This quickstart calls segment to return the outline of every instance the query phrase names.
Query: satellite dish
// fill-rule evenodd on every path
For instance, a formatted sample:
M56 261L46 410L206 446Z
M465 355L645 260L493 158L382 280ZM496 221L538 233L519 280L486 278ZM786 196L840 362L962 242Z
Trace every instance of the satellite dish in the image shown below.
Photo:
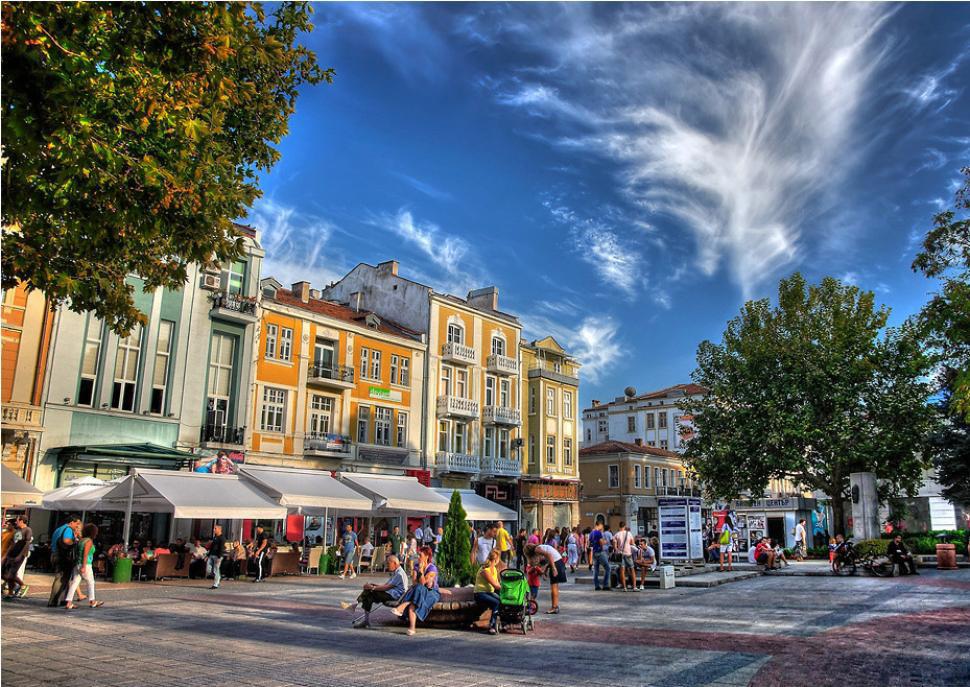
M635 387L631 386L627 386L624 390L626 397L633 397L636 395L636 391Z

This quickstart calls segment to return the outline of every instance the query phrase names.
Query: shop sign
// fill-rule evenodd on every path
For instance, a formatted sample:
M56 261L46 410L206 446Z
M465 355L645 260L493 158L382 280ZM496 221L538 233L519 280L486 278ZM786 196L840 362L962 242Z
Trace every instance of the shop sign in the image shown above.
M578 484L572 483L557 483L529 482L523 481L521 484L521 492L522 498L527 499L550 501L578 501Z
M385 401L398 402L402 401L402 393L398 390L393 390L386 388L370 386L368 392L369 397L373 399Z

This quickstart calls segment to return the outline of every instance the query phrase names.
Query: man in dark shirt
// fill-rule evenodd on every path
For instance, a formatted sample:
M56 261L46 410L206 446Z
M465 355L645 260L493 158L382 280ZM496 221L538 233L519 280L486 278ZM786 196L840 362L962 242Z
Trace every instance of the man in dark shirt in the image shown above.
M889 543L887 550L887 554L892 562L898 566L901 575L913 574L918 576L915 560L902 540L902 536L898 535Z
M404 537L400 534L400 530L399 526L394 526L391 534L388 539L390 544L390 555L392 555L400 557L403 553L403 549Z
M211 572L213 576L213 585L209 588L214 589L218 589L221 581L221 565L225 547L225 540L223 536L221 525L217 524L213 526L213 536L208 553L206 576Z
M253 543L253 554L256 564L256 578L253 583L261 582L265 575L264 566L270 562L267 556L269 552L269 534L265 532L262 526L257 526L256 531L256 536Z
M26 516L20 515L15 519L15 527L14 540L2 562L2 577L7 582L8 588L7 598L22 597L26 595L29 587L23 583L22 577L33 539L32 531L27 522Z
M590 547L592 551L594 563L594 590L598 590L611 591L611 573L608 549L608 544L604 532L604 524L601 522L597 522L589 538ZM603 569L602 580L602 587L600 583L600 570Z
M64 600L70 579L75 569L77 560L76 549L81 527L81 518L72 515L67 522L56 529L52 535L52 562L54 566L54 579L48 603L48 607L58 607Z

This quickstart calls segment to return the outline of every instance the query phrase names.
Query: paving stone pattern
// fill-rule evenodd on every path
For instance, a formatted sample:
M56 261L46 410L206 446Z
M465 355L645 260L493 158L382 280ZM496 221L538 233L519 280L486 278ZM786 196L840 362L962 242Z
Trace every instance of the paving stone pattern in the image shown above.
M563 585L561 615L537 617L535 633L493 636L467 631L421 629L411 638L386 610L376 614L373 630L351 630L349 614L338 603L355 597L361 579L346 582L328 578L281 578L260 585L231 581L212 592L200 580L98 586L103 609L46 609L47 578L34 577L32 598L2 604L2 682L5 687L57 687L228 685L343 687L471 687L475 686L568 687L806 686L891 687L922 685L970 685L970 570L946 572L926 571L919 577L880 579L863 577L765 576L717 587L631 592L595 592L585 585ZM544 611L549 599L546 587L539 598Z

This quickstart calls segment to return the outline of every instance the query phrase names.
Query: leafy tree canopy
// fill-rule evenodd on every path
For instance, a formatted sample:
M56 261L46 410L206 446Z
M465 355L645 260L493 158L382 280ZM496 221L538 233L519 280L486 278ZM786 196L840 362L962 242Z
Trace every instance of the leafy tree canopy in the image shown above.
M729 322L721 343L701 342L693 381L710 390L703 398L685 402L685 410L693 415L697 433L687 444L685 458L714 497L737 498L745 492L760 496L771 479L789 479L801 486L823 491L832 497L837 524L842 522L842 499L848 495L849 474L869 470L885 481L883 498L917 488L924 465L920 450L936 414L927 402L931 389L924 379L930 364L912 327L886 329L888 310L875 305L873 294L830 278L812 286L798 273L780 282L777 307L766 299L746 302L738 316Z
M441 542L436 552L435 559L444 580L449 581L456 586L465 586L474 580L476 571L471 562L471 544L468 525L466 521L467 515L463 507L459 491L454 491L451 498L445 524Z
M241 240L232 224L259 195L257 174L272 167L280 155L274 147L285 135L301 84L332 80L333 71L319 68L314 53L296 42L302 33L312 30L308 3L281 3L268 16L259 3L45 3L7 2L2 6L3 288L22 282L45 292L55 305L66 304L77 312L92 310L121 334L141 320L124 277L133 272L144 279L146 289L183 287L192 262L226 261L238 255Z

